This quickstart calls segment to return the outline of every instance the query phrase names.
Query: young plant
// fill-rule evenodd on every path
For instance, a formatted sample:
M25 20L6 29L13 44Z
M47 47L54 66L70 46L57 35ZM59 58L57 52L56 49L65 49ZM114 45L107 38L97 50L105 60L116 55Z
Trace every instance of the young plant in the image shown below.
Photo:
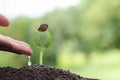
M52 37L48 29L48 25L47 24L43 24L41 25L40 26L37 30L36 32L35 30L34 39L35 43L39 49L40 51L40 61L39 61L42 66L43 58L43 54L45 50L49 47L52 41Z

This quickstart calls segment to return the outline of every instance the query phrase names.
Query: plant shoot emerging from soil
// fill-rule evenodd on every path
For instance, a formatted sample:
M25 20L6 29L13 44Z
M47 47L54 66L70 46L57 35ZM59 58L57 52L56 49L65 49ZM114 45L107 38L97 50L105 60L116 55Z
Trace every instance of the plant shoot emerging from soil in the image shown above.
M37 30L38 31L35 31L34 39L35 43L39 49L40 51L40 61L39 61L42 66L43 58L43 54L45 50L49 47L52 41L52 37L48 29L48 25L47 24L43 24L41 25L40 26Z

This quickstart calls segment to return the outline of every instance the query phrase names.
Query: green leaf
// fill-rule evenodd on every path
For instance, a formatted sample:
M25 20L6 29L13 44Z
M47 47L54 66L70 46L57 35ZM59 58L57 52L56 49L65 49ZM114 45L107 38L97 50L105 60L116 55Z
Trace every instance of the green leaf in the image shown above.
M52 37L49 31L47 30L43 32L35 31L34 37L34 41L37 46L37 47L46 49L47 48L49 47L52 41Z

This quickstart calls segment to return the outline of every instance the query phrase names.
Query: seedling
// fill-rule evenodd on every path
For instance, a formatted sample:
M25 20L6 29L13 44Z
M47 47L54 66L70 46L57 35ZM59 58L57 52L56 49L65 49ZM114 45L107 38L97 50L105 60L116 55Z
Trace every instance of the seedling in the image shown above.
M41 65L43 61L43 54L45 50L49 47L52 41L52 37L48 29L48 25L47 24L44 24L40 25L40 26L35 32L34 39L35 43L39 49L40 51L40 61L39 61Z

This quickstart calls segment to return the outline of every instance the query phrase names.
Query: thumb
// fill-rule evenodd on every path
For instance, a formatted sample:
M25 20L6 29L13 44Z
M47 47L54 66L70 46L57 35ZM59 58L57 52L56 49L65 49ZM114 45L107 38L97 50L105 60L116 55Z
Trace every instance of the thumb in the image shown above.
M0 15L0 26L8 27L7 26L9 25L9 21L6 17L1 14Z

